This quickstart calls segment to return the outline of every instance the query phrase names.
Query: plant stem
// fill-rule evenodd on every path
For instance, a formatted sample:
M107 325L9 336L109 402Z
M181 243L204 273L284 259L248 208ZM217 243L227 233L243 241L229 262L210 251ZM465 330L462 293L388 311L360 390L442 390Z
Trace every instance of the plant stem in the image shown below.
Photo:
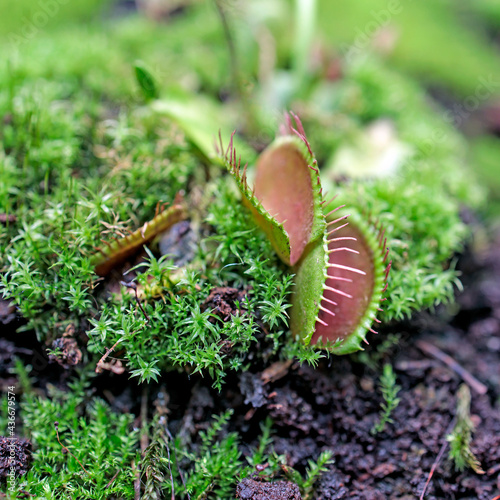
M316 25L317 0L295 0L295 43L293 55L293 60L292 64L296 81L297 88L299 89L306 79L307 75L307 65L310 55L311 47Z
M214 0L215 5L221 21L229 53L231 73L232 75L232 86L237 97L243 108L245 129L248 134L253 135L258 134L258 125L255 118L255 113L253 109L253 105L248 92L243 83L241 76L236 45L232 35L226 10L223 4L223 0Z
M425 493L430 482L438 466L441 461L445 451L449 444L447 440L445 440L432 466L427 478L426 482L419 498L419 500L423 500L425 497ZM448 435L452 428L453 428L457 418L454 418L449 425L445 435Z
M445 364L456 373L474 390L479 394L483 395L487 393L488 388L478 380L469 372L450 356L445 353L433 344L423 340L420 340L416 342L417 347L426 354L432 356Z
M222 25L229 53L233 85L240 98L243 98L243 91L241 87L238 64L236 49L235 44L230 29L226 13L224 8L220 0L214 0Z

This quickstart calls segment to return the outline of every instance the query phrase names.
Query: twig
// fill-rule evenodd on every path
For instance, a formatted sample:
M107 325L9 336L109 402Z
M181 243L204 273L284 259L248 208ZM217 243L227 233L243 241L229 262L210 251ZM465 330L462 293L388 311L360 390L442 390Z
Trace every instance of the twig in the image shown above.
M487 393L487 387L478 380L455 360L450 356L432 344L423 340L420 340L416 342L417 347L426 354L432 356L445 364L464 380L463 381L479 394L483 395Z
M105 487L104 489L105 489L109 488L114 481L118 476L120 474L121 470L119 469L111 479Z
M425 370L435 365L435 361L428 359L422 360L403 360L396 363L395 366L398 371L424 370Z
M135 298L138 305L146 319L149 323L150 320L142 305L141 301L138 296L137 290L137 286L134 282L130 282L120 281L120 284L128 288L130 288L134 290L135 294Z
M141 432L140 436L140 440L141 456L143 457L146 449L148 446L147 419L148 405L148 387L146 384L143 388L141 399L140 418ZM134 500L140 500L141 496L141 476L140 463L137 467L133 462L133 467L135 470L135 474L136 478L134 482L134 487L135 495Z
M171 483L171 500L175 500L175 490L173 476L171 467L170 450L168 444L168 439L164 439L166 440L164 440L167 452L168 466ZM163 425L166 430L167 426L167 420L165 416L163 416L165 415L161 416L159 421L159 425ZM168 438L168 434L167 433L167 438Z
M132 461L132 468L134 472L135 477L134 484L134 500L141 500L141 483L140 472L139 468L135 465L135 461Z
M274 363L263 371L260 375L261 381L265 384L276 381L288 374L289 369L292 364L293 360L288 360L283 362L282 361L278 361Z
M20 491L19 489L19 493L20 493L26 496L30 497L34 497L37 495L33 494L32 494L26 491L21 489Z
M102 370L102 365L107 358L111 352L113 352L116 347L121 340L120 338L112 347L106 349L106 353L101 357L96 366L95 372L99 374Z
M176 450L175 445L173 449L174 453L174 459L178 467L178 471L180 478L185 490L186 490L186 485L185 481L177 461ZM169 439L173 442L174 442L173 436L172 435L168 429L168 428L165 424L165 431ZM186 493L188 500L191 500L189 493L186 491Z
M492 475L499 471L500 471L500 463L495 465L486 471L487 475Z
M145 451L149 444L149 439L147 429L147 424L148 402L148 386L144 385L141 398L141 407L140 411L141 427L140 446L141 448L141 452L143 455Z
M445 440L432 466L420 497L419 500L423 500L425 495L426 490L432 478L435 471L439 465L440 462L449 443ZM455 424L456 418L453 418L448 427L445 435L447 436L453 428Z
M59 437L58 428L58 424L57 420L54 424L56 432L57 439L63 450L63 453L68 453L78 462L81 467L89 477L91 477L90 475L78 458L66 447L62 444Z

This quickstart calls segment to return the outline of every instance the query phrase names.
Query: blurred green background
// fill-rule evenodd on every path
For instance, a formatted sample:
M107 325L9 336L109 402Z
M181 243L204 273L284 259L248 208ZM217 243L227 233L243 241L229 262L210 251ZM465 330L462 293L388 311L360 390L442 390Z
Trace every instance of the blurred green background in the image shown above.
M437 105L449 111L449 120L467 135L470 145L469 153L474 170L490 187L490 215L498 211L500 195L500 4L497 0L477 0L470 2L455 0L320 0L316 1L270 0L140 0L135 1L95 0L16 0L0 0L1 86L12 90L15 74L56 80L70 78L93 96L114 101L119 105L138 101L136 84L130 69L137 59L144 61L165 94L167 89L196 94L205 94L222 102L239 85L239 97L250 97L254 106L268 117L258 124L264 131L261 141L267 140L281 110L294 104L297 98L305 102L313 96L321 107L322 86L315 85L320 77L331 81L340 77L343 62L366 57L379 57L391 68L417 80ZM234 69L217 6L224 12L237 62ZM268 119L269 127L261 125Z

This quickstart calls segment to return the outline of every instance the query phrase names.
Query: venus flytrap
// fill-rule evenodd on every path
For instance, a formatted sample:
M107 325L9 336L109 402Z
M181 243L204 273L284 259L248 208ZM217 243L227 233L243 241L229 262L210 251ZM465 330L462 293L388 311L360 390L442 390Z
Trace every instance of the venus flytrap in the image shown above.
M177 198L172 206L165 210L157 213L151 221L147 222L139 229L122 238L116 238L112 243L104 242L108 248L100 248L93 258L96 273L101 276L105 276L120 263L124 262L135 253L143 246L152 241L157 235L166 230L176 223L186 218L186 212L180 198Z
M351 224L346 222L348 214L324 198L317 163L299 118L292 114L281 129L281 135L257 159L254 189L248 186L246 168L236 156L232 137L225 152L221 140L219 151L241 192L244 205L248 207L258 225L263 229L281 260L291 267L296 276L291 311L291 328L294 335L306 344L326 349L337 354L346 354L360 349L368 331L374 332L372 325L376 318L390 266L383 229L357 215Z
M380 302L385 300L382 296L387 287L386 283L391 264L388 260L388 254L384 230L366 218L362 217L352 210L349 216L349 223L343 223L344 219L343 211L334 209L334 213L327 216L330 231L333 235L328 241L328 261L327 278L323 294L323 305L320 309L314 333L310 340L311 345L331 344L327 348L336 354L346 354L359 350L362 342L366 342L366 332L378 333L372 328L373 322L380 323L376 316L380 309ZM307 281L307 275L302 271L300 277ZM328 305L334 306L333 310Z
M388 187L376 182L346 184L342 187L341 202L326 201L316 160L299 119L292 114L281 129L281 134L258 158L255 170L255 186L250 188L245 167L237 157L232 136L228 147L224 148L220 139L217 164L224 164L235 180L248 211L233 210L228 218L228 206L234 206L234 197L222 177L216 181L219 202L206 207L208 215L203 222L211 225L210 236L201 242L196 259L197 277L209 277L198 282L198 288L188 287L176 279L174 288L158 280L160 293L147 293L145 299L166 298L161 289L186 302L183 327L177 323L179 302L168 300L161 315L159 305L148 300L148 305L169 331L174 327L175 337L191 346L204 344L205 358L180 356L178 361L168 363L179 367L188 364L198 370L216 371L221 378L226 368L225 353L210 348L205 335L192 336L192 322L197 315L197 307L205 298L210 286L251 287L249 315L259 311L259 316L269 327L276 348L281 344L285 357L294 353L302 360L315 364L319 354L304 347L311 346L337 354L347 354L361 349L368 332L375 333L378 314L387 320L395 317L402 304L429 302L431 295L426 287L424 299L419 300L418 289L436 283L434 275L413 278L415 294L401 286L408 274L401 272L406 254L428 245L427 218L439 216L436 206L430 216L425 209L431 204L427 198L402 202L402 196L396 187ZM284 284L284 296L274 284L273 272L280 284L286 275L268 262L273 252L260 243L250 223L239 224L240 212L251 216L266 236L278 256L294 277L294 287L290 306L288 284ZM388 282L390 264L384 230L369 213L376 213L390 232L390 243L396 250L394 257L397 271L389 282L391 301L383 313L380 307ZM232 329L230 344L237 346L233 356L253 339L254 327L243 322L244 338L235 344L237 327ZM409 238L399 221L409 219L407 206L416 214L410 218L416 229L412 248L404 251L405 239ZM434 230L440 260L445 260L450 242L441 243L442 236ZM302 339L302 348L289 339L283 347L282 335L289 327L295 339ZM206 328L208 337L219 338L218 345L225 344L219 335L226 335L225 330ZM138 248L144 244L145 229L133 232ZM130 244L131 236L110 245L119 251ZM162 325L152 324L147 327L161 337ZM151 269L138 278L150 281ZM154 219L149 228L156 233ZM268 299L266 290L272 290L274 294ZM439 299L440 288L436 293L435 304ZM113 260L111 248L107 258Z

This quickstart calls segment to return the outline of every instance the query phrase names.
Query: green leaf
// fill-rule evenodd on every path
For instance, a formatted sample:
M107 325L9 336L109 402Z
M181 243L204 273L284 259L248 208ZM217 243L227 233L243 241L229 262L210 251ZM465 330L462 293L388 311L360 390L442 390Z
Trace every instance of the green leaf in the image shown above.
M197 149L208 162L217 163L222 163L216 151L216 135L213 131L219 129L224 136L228 136L236 128L237 122L229 110L223 108L214 101L205 96L191 94L172 88L164 99L154 101L151 106L154 112L167 117L180 127L188 139ZM249 161L253 161L255 154L251 148L239 137L234 137L234 141L239 150Z
M136 79L142 92L143 96L146 101L147 101L159 98L159 94L154 77L152 75L146 67L142 61L137 61L134 65Z
M317 164L299 119L294 115L296 130L290 118L287 114L287 121L283 130L284 134L278 138L259 156L256 167L255 186L253 190L248 186L245 167L241 169L240 159L237 160L232 135L229 145L222 159L235 179L242 194L244 203L251 211L257 223L265 232L281 260L289 265L295 265L303 254L305 248L310 242L322 237L325 231L325 222L322 210L322 191Z
M135 254L141 247L149 242L153 239L160 233L166 230L179 221L184 220L187 216L186 211L181 199L179 198L169 208L158 214L150 221L145 224L140 228L128 235L108 243L93 256L92 263L95 267L95 272L100 276L106 276L119 264L124 262L128 258Z
M328 267L326 285L324 289L315 332L311 340L311 344L335 343L327 348L336 354L347 354L362 349L361 345L376 318L390 266L387 261L388 253L385 245L384 230L352 211L348 218L349 222L345 224L344 219L348 215L341 210L336 210L335 214L327 217L329 231L331 235L328 241Z
M315 332L318 316L326 278L326 266L328 261L328 257L325 240L317 240L307 248L303 257L296 266L296 273L294 293L292 297L291 322L291 329L297 338L299 338L308 346Z

